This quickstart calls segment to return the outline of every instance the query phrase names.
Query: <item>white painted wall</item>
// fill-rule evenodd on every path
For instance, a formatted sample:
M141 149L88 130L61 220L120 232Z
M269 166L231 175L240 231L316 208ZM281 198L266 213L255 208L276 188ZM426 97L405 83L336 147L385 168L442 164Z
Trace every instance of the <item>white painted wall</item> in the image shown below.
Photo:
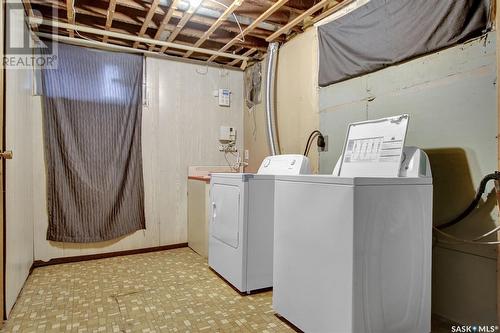
M34 114L31 109L32 80L32 74L31 70L13 69L6 69L6 148L13 151L14 158L6 162L6 235L6 313L9 313L29 273L33 260L33 168L33 141L32 130Z
M76 244L49 242L45 239L48 222L47 218L44 164L40 100L36 98L34 114L35 118L33 127L34 145L33 165L34 169L34 252L35 260L48 260L52 258L91 254L133 249L187 242L187 173L189 165L227 165L223 155L217 149L220 124L234 126L238 132L238 147L241 151L243 144L243 76L241 72L158 59L148 58L146 67L149 105L143 111L142 138L145 197L146 223L147 229L116 240L91 244ZM230 108L219 107L212 91L219 88L229 88L232 92L232 103Z

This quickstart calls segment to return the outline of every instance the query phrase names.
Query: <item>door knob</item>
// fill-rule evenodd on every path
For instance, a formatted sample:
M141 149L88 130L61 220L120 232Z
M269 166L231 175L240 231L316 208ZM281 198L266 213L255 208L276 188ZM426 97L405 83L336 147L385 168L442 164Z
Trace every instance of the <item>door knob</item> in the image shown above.
M13 157L13 152L11 151L2 151L4 152L0 152L0 158L7 159L12 159Z

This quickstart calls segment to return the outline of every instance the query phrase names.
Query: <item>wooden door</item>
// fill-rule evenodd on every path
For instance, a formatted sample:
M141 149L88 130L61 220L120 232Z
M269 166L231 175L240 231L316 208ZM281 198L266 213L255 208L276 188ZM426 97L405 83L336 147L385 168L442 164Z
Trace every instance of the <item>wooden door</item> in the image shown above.
M0 308L1 318L5 319L5 244L4 240L5 222L5 215L4 211L5 201L5 195L4 182L5 176L4 172L5 166L5 159L1 158L0 161L0 223L2 227L0 227L0 284L1 288L0 297ZM3 63L4 53L4 37L5 15L5 5L3 1L0 5L0 53L2 61L0 61L0 67L1 71L0 78L0 146L2 151L5 151L4 128L5 106L4 95L5 88L4 90L5 71ZM2 325L0 322L0 329Z

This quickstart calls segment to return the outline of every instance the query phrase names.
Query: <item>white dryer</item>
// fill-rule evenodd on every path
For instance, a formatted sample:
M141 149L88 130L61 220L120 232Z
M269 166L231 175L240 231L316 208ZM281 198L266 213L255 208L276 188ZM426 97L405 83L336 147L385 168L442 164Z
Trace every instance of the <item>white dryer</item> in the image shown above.
M308 158L301 155L278 155L268 157L263 160L257 174L241 173L215 173L211 175L211 187L210 191L211 201L208 262L210 267L241 292L249 292L260 289L272 287L273 257L274 180L275 175L294 175L311 173Z
M359 124L351 124L343 153L332 175L277 176L275 183L274 278L273 289L273 309L305 333L429 333L431 314L432 187L431 169L426 154L418 148L403 147L406 130L405 121L399 122L396 117Z

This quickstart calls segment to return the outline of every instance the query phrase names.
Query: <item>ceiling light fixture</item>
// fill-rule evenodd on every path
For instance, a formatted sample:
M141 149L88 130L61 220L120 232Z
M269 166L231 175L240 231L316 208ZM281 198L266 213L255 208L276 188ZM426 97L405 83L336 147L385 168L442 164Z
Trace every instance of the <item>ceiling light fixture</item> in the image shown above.
M190 5L192 8L196 8L200 5L202 0L189 0Z

